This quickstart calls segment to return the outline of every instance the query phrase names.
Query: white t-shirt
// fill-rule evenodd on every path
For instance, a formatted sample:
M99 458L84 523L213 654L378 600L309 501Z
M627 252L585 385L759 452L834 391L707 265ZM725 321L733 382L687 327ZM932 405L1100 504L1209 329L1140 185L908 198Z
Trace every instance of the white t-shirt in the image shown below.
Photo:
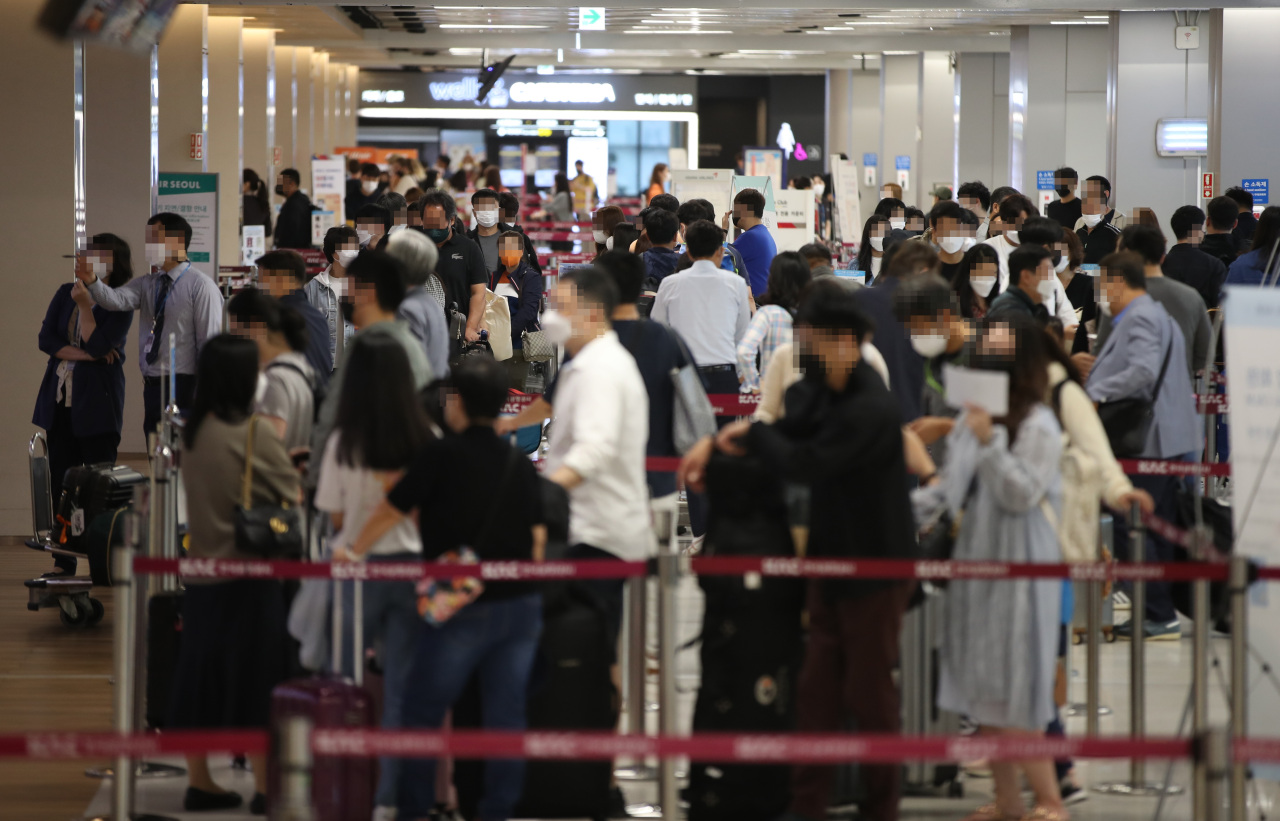
M1054 275L1054 288L1052 298L1045 300L1044 304L1050 315L1061 320L1065 329L1079 325L1079 319L1059 279ZM1010 277L1008 264L1010 255L1018 246L1012 244L1002 234L987 240L982 244L990 246L996 251L999 261L998 274L1001 294L1008 289Z
M327 439L315 499L315 507L326 512L343 514L343 529L334 537L333 546L350 547L360 533L371 514L385 498L389 485L383 483L395 478L392 472L359 468L340 463L337 458L337 447L340 434L334 431ZM422 553L422 544L418 529L413 520L406 517L373 545L369 552L373 555L390 555L400 553Z

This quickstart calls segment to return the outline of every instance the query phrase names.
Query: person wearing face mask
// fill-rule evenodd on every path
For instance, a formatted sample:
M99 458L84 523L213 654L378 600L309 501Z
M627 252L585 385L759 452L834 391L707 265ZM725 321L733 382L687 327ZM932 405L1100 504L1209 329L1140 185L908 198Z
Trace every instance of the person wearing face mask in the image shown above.
M963 209L956 203L948 199L940 202L930 211L929 218L933 241L937 247L940 263L940 274L949 283L954 280L964 256L967 234L962 221Z
M1055 190L1059 199L1048 204L1045 210L1045 215L1061 225L1064 229L1074 231L1076 226L1082 215L1082 200L1074 194L1078 183L1078 173L1070 167L1061 167L1054 172Z
M1110 206L1111 186L1108 180L1101 176L1091 176L1084 181L1084 195L1082 205L1082 215L1075 228L1085 250L1084 263L1089 264L1098 264L1102 258L1115 251L1120 232L1124 225L1124 216Z
M864 272L866 285L871 285L879 275L884 253L884 245L889 229L889 221L886 215L874 214L865 221L860 247L856 262L856 270Z
M895 183L886 183L881 186L880 194L881 200L888 199L894 199L901 202L903 193L901 186Z
M357 235L361 249L377 250L383 237L387 235L393 226L393 219L391 211L375 202L371 201L360 208L356 214L355 223Z
M529 264L524 249L524 236L517 231L509 230L499 235L499 268L491 274L489 289L497 295L507 299L511 320L512 356L503 364L507 367L511 388L525 391L529 363L523 355L523 333L539 330L538 315L543 293L543 278L540 272Z
M322 247L328 264L325 270L311 278L302 288L308 302L325 318L332 365L330 371L336 368L341 352L349 342L354 331L353 325L343 317L340 301L345 292L346 270L359 253L359 242L356 230L346 226L337 226L327 230Z
M906 231L906 206L900 199L891 197L882 199L877 204L874 214L887 217L891 230Z
M360 209L367 204L376 202L381 193L379 180L380 170L377 165L371 162L360 164L359 175L356 179L348 180L346 194L344 201L346 221L354 222Z
M957 199L962 208L973 213L977 217L979 224L974 236L979 243L988 238L989 222L988 212L991 204L991 194L987 187L980 181L973 181L961 184L956 192Z
M501 234L513 231L520 233L525 262L541 276L542 271L537 261L537 255L532 241L515 227L502 219L503 213L500 203L501 194L491 189L480 189L471 198L476 227L467 233L467 237L479 245L483 253L486 268L491 276L498 271L501 265L499 257L498 239Z
M692 223L702 219L715 223L715 208L707 199L693 198L680 203L676 212L680 223L680 235L684 235ZM725 270L733 272L749 282L749 277L744 259L738 249L726 240L724 244L725 254L720 266ZM682 271L691 266L693 262L685 247L677 262L676 271Z
M310 249L312 245L311 241L312 219L311 214L314 209L307 195L300 190L301 177L297 169L285 168L277 177L275 193L284 198L277 220L275 235L275 248L280 249Z
M123 421L125 382L123 363L128 333L133 317L131 312L112 312L94 304L93 297L81 281L60 285L49 305L38 335L38 347L50 358L37 397L32 423L46 431L52 499L59 499L66 470L78 464L115 463ZM120 289L133 278L129 245L115 235L105 233L92 236L87 249L76 254L75 271L106 278L109 286ZM77 563L74 557L55 556L55 575L74 575Z
M880 376L863 362L861 350L873 322L859 307L857 296L876 289L848 292L836 282L817 282L802 302L794 322L804 377L787 390L786 414L775 423L736 421L689 450L678 472L686 487L704 491L712 451L760 459L770 472L808 491L811 499L807 557L912 559L917 553L899 408ZM895 681L902 619L914 585L896 581L811 580L807 586L809 637L796 692L796 733L841 733L852 718L861 732L895 734L900 728L899 692ZM826 818L835 767L804 764L794 769L788 819ZM887 821L897 820L901 769L895 765L870 765L859 770L866 796L858 805L863 817Z
M332 347L328 322L318 309L311 305L303 289L306 273L305 261L294 251L273 251L257 259L255 263L258 269L258 288L279 302L280 307L293 311L304 323L307 338L302 346L304 356L320 387L326 386L333 368Z
M408 228L408 202L404 196L394 191L386 191L377 199L376 204L387 211L391 218L390 225L386 227L385 235L388 236Z
M917 208L911 207L904 208L904 229L910 236L917 237L923 235L926 229L926 217L923 211ZM893 220L891 216L891 225Z
M1052 297L1056 277L1053 271L1052 253L1042 246L1029 244L1014 251L1009 258L1009 287L992 302L986 317L987 322L1006 320L1011 317L1021 316L1039 321L1047 320L1049 313L1044 303Z
M1000 203L997 211L1001 232L984 242L996 250L1000 260L1001 290L1010 289L1010 273L1008 267L1008 259L1011 252L1019 246L1021 241L1019 230L1023 222L1029 217L1038 215L1038 211L1030 200L1024 196L1015 192L1005 197Z
M613 205L606 205L595 211L592 217L592 224L593 228L592 237L596 250L596 259L611 249L611 240L614 228L619 224L626 221L626 216L620 207Z
M457 313L459 337L450 341L456 347L477 341L485 305L485 292L489 279L483 253L478 244L456 230L456 215L454 198L443 191L428 191L418 202L422 206L423 230L429 239L436 244L439 254L436 272L445 292L445 316L449 318L453 327L453 314Z
M1050 288L1046 289L1045 306L1051 316L1055 317L1062 323L1066 340L1070 344L1073 339L1080 320L1074 306L1066 295L1064 286L1058 277L1069 265L1069 255L1063 241L1064 231L1059 224L1049 218L1032 215L1024 220L1019 231L1020 248L1035 244L1045 248L1052 254L1051 261L1055 275L1050 281Z
M798 252L807 264L810 270L811 278L834 275L832 251L826 246L817 242L806 244L800 248Z
M980 320L986 316L991 304L1000 293L998 270L999 260L994 249L984 244L978 244L966 252L952 285L961 314L966 319Z
M422 232L414 230L399 233L389 238L386 244L386 253L401 263L405 273L406 293L396 312L397 318L405 322L425 353L433 373L442 377L448 374L449 346L448 327L441 303L427 286L436 279L434 274L438 261L438 249Z
M740 232L732 244L741 255L747 271L752 295L759 296L766 291L770 263L777 252L775 241L762 221L765 207L765 196L755 189L743 189L734 197L732 214L726 214L721 227L727 231L727 225L731 217L734 226Z
M1210 310L1219 306L1221 290L1227 274L1227 267L1222 261L1202 250L1200 246L1205 237L1206 213L1195 205L1186 205L1175 210L1169 222L1176 241L1169 249L1162 264L1162 270L1166 276L1196 289Z
M110 276L85 267L76 271L77 278L86 285L96 304L110 311L140 312L139 363L144 379L144 436L156 431L163 414L163 401L166 396L184 415L190 407L195 391L195 375L200 352L208 340L222 332L223 297L213 278L192 267L187 255L192 235L191 225L177 213L161 212L148 219L146 231L146 262L154 271L115 287L109 284ZM174 341L175 379L176 388L172 396L168 396L171 335Z
M671 176L670 171L666 163L656 163L652 170L650 183L643 200L644 204L647 205L657 196L665 193L667 184Z

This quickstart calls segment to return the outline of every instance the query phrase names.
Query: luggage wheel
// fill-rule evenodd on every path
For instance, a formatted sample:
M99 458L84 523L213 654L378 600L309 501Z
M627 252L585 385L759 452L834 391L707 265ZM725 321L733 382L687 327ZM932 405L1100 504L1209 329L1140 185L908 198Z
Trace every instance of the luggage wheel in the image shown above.
M72 596L65 596L59 597L58 602L60 619L66 627L94 626L99 623L103 617L105 611L101 602L85 593Z

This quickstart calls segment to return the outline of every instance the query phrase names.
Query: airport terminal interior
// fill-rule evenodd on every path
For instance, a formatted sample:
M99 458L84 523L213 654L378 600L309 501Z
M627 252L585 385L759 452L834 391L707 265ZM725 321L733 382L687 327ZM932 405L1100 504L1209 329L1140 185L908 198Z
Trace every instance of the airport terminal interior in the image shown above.
M14 177L0 189L8 287L0 311L0 819L368 821L658 818L670 821L1265 821L1280 806L1280 539L1280 207L1269 203L1269 179L1280 178L1280 8L1261 0L1203 9L1164 0L935 0L922 9L894 0L700 0L698 8L493 0L469 5L341 5L325 0L4 0L0 41L0 149Z

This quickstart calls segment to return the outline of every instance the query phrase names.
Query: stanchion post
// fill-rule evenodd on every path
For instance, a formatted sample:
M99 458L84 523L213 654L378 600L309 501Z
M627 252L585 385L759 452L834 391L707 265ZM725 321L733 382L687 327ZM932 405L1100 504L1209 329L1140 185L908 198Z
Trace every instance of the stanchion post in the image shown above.
M626 620L627 630L627 651L625 657L625 699L628 734L635 736L646 735L647 675L647 616L646 605L648 578L643 576L627 578L625 587L627 604ZM615 777L620 780L634 781L651 780L657 777L657 770L642 759L637 759L632 764L615 769Z
M1140 576L1134 581L1131 601L1130 708L1130 736L1136 741L1145 735L1145 621L1146 587ZM1130 513L1130 544L1132 552L1131 561L1136 564L1145 564L1146 533L1139 504L1133 503ZM1135 756L1130 762L1130 782L1135 791L1145 786L1145 759Z
M1086 736L1092 738L1097 737L1100 731L1100 654L1102 639L1101 622L1103 587L1104 581L1089 581L1086 585L1086 719Z
M1198 769L1203 769L1205 773L1205 790L1202 796L1203 801L1198 799L1193 808L1193 818L1197 821L1226 821L1227 817L1226 809L1227 787L1231 767L1230 736L1225 728L1209 729L1197 739L1196 762Z
M1229 590L1231 605L1231 734L1233 739L1245 738L1247 731L1248 680L1247 595L1249 571L1248 558L1237 554L1231 557L1229 569ZM1234 760L1231 764L1230 791L1231 821L1245 821L1247 814L1246 792L1247 762Z
M1193 736L1204 741L1209 730L1208 723L1208 651L1210 628L1210 594L1208 580L1200 579L1193 582L1192 618L1194 623L1192 668L1192 710ZM1193 763L1193 807L1200 813L1196 818L1209 818L1207 757L1202 750Z
M273 817L283 821L312 821L314 814L311 802L312 786L313 753L311 745L312 722L304 716L292 716L284 720L277 739L278 747L277 751L281 785L280 803Z
M137 594L133 572L133 561L140 538L140 515L135 510L126 514L126 543L114 552L113 585L113 598L115 613L113 624L113 725L117 733L124 735L134 732L134 657L137 637L134 598ZM114 761L114 778L112 784L112 811L114 819L130 819L133 809L136 773L133 759L126 755L118 755Z
M680 564L681 558L671 537L674 528L670 511L663 511L656 524L661 537L658 560L659 577L658 584L659 608L659 718L661 731L664 736L674 736L678 729L678 697L676 687L676 599L681 569ZM668 756L659 762L659 787L662 816L667 821L677 821L680 817L679 785L676 776L676 761Z

